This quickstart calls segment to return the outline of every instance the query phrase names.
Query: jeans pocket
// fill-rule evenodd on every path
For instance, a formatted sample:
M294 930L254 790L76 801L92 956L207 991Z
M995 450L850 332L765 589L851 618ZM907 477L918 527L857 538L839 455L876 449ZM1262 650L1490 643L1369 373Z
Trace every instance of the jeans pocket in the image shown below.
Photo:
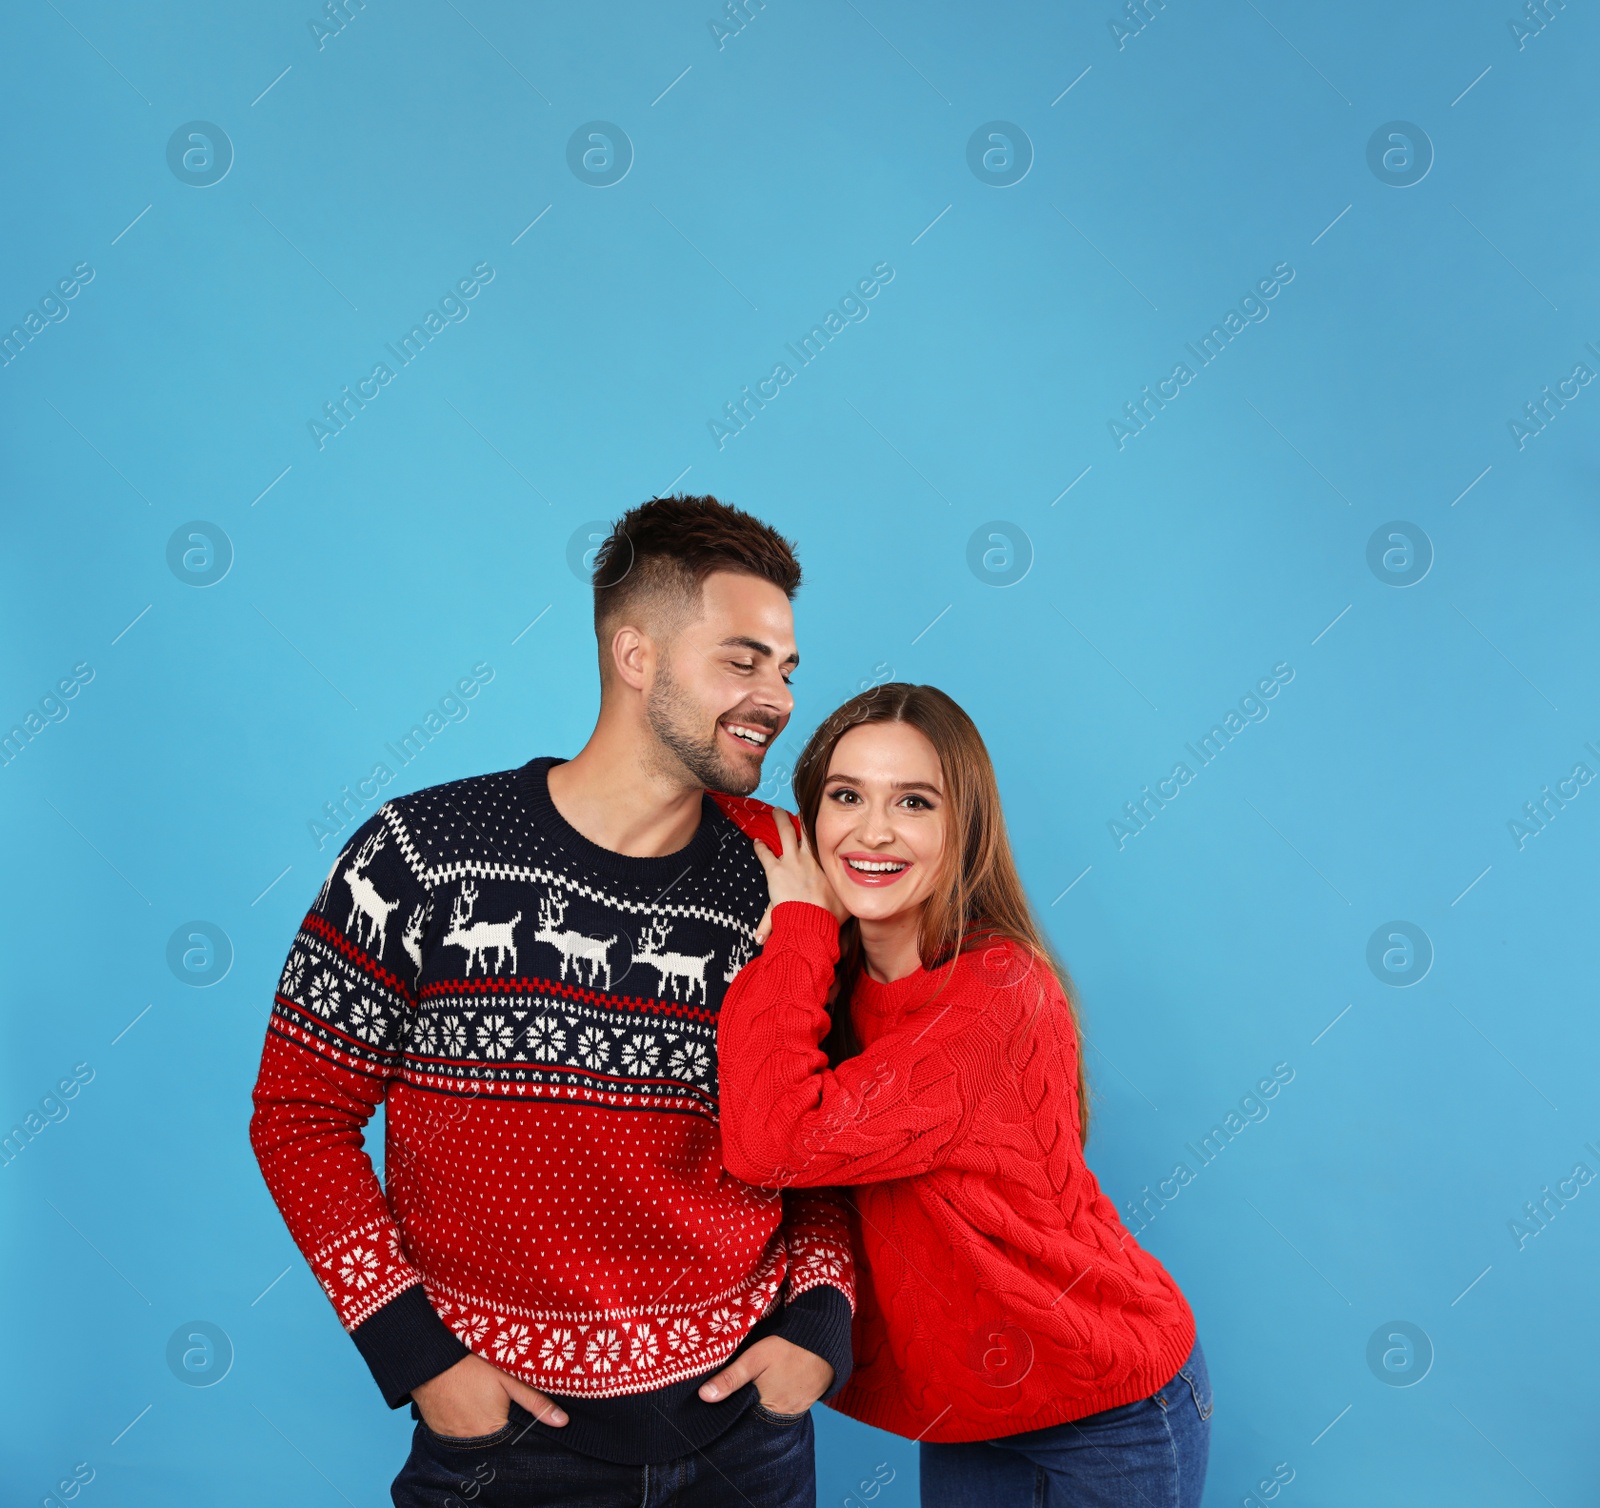
M446 1450L485 1450L492 1446L503 1446L518 1430L516 1406L512 1403L512 1414L498 1430L492 1430L487 1434L441 1434L436 1430L430 1430L426 1420L418 1420L418 1426L432 1443Z
M1214 1408L1214 1399L1203 1354L1197 1341L1190 1357L1179 1370L1179 1376L1187 1383L1201 1420L1206 1421L1210 1419Z
M768 1423L779 1426L794 1426L807 1418L809 1410L794 1414L781 1413L770 1409L758 1399L751 1407L754 1415Z

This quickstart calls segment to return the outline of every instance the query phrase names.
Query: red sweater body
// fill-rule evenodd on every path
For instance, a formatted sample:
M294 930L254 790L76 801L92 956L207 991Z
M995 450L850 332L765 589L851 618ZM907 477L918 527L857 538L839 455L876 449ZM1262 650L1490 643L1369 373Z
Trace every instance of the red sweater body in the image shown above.
M1175 1374L1193 1346L1196 1326L1183 1294L1157 1260L1138 1246L1085 1163L1078 1118L1077 1041L1055 977L1008 941L962 954L951 969L924 970L886 985L862 977L850 1005L862 1053L832 1070L818 1047L830 1024L825 1003L838 953L837 923L820 907L791 901L775 908L773 932L761 956L741 972L724 1001L718 1028L725 1165L737 1178L779 1188L854 1184L856 1249L861 1283L854 1323L855 1373L831 1405L862 1421L917 1440L957 1442L991 1439L1079 1418L1151 1395Z

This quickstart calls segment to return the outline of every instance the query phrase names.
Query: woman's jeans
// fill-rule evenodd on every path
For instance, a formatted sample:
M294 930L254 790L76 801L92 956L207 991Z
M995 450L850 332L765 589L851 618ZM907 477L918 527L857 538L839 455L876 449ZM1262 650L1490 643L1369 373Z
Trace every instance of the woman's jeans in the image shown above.
M1199 1508L1204 1488L1213 1400L1202 1350L1198 1342L1175 1377L1149 1398L1069 1422L985 1442L920 1445L922 1508Z
M554 1431L535 1431L531 1415L513 1400L507 1425L491 1435L466 1439L439 1436L418 1421L410 1455L390 1492L396 1508L670 1508L815 1508L814 1432L811 1414L773 1414L757 1402L714 1441L675 1460L649 1466L612 1464L568 1449L552 1438Z

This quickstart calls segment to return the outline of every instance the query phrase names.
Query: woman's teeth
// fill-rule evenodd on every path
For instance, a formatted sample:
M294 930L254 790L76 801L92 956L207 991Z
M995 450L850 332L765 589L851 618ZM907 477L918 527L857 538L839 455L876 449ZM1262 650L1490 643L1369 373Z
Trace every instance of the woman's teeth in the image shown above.
M900 872L908 866L904 861L865 861L850 859L845 862L853 869L859 872L871 874L890 873Z

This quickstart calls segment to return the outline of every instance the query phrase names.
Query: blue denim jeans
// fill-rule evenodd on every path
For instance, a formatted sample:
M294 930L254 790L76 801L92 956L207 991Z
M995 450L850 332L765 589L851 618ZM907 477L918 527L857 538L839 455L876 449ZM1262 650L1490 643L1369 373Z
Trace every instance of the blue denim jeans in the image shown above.
M1199 1508L1204 1488L1213 1400L1203 1353L1198 1342L1174 1378L1149 1398L1058 1425L983 1442L920 1445L922 1508Z
M734 1425L701 1450L661 1464L619 1465L575 1452L534 1427L531 1414L512 1401L507 1425L490 1435L462 1439L437 1435L419 1421L415 1427L410 1455L390 1491L396 1508L643 1508L815 1508L816 1489L812 1414L776 1415L756 1403Z

